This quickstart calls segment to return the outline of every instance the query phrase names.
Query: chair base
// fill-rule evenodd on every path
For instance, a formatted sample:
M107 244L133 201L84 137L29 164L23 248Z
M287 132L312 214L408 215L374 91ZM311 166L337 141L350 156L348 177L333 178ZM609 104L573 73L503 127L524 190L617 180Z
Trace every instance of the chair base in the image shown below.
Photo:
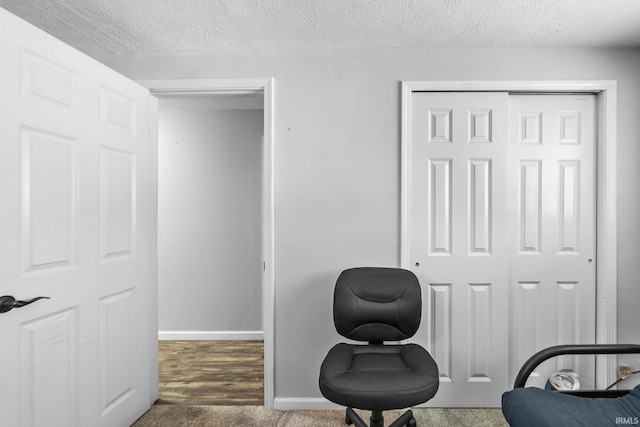
M348 425L354 424L355 427L384 427L384 418L381 411L372 411L369 425L367 425L357 413L351 408L346 408L345 423ZM408 410L387 427L416 427L416 421L411 410Z

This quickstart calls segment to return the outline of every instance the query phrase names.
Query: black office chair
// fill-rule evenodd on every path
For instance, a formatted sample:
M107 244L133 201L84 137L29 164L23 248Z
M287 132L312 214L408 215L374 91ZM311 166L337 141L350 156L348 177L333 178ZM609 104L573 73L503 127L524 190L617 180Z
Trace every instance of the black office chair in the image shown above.
M415 274L404 269L364 267L345 270L340 275L335 286L333 310L336 329L343 337L358 341L368 341L366 345L339 343L331 349L321 365L319 383L321 393L330 401L347 407L345 422L360 427L368 427L352 408L371 410L370 427L384 427L383 411L406 408L426 402L436 394L439 384L439 373L436 363L425 349L415 344L403 344L385 345L383 341L400 341L412 337L419 327L422 307L420 286ZM417 426L412 411L408 410L388 427Z

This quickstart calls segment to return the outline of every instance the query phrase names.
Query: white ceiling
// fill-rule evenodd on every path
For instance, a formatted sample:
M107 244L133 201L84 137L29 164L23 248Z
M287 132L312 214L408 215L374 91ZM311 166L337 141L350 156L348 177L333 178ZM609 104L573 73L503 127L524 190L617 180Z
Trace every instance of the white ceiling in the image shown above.
M640 0L634 0L61 0L0 0L0 6L23 18L86 53L180 52L187 51L242 51L299 49L434 47L640 47Z

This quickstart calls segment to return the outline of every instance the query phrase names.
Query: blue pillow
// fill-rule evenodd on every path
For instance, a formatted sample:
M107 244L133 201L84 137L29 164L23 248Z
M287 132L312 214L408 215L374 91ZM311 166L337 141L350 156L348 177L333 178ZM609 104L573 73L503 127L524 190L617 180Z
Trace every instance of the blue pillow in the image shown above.
M507 421L511 427L543 427L547 426L578 427L592 426L596 427L630 425L640 425L640 384L624 396L617 398L593 398L579 397L536 388L518 388L502 394L502 411Z

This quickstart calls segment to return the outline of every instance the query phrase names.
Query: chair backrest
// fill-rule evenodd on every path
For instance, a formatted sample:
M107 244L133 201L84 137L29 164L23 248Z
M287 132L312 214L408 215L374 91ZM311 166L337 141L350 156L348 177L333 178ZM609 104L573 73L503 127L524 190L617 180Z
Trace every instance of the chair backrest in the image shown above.
M337 332L348 339L373 342L397 341L409 338L415 334L420 324L422 307L420 286L417 278L411 271L394 268L360 267L343 271L337 281L334 294L334 321Z

